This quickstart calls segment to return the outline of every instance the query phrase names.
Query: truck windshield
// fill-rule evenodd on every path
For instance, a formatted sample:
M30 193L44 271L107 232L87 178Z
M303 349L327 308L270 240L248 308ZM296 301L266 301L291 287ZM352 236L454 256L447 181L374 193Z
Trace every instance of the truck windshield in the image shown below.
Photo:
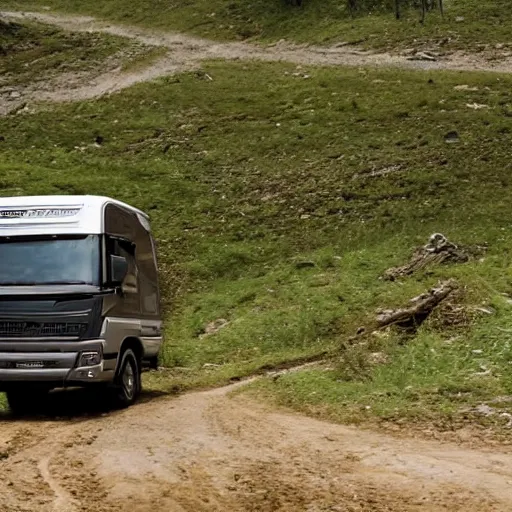
M62 237L13 237L9 239L0 239L0 286L68 284L82 284L99 285L100 273L100 240L98 235L88 235L84 236Z

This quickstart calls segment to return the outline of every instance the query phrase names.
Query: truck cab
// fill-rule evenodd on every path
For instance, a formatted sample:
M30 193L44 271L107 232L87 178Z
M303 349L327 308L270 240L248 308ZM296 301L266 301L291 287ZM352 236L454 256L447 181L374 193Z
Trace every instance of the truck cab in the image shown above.
M129 406L136 400L141 388L141 371L143 367L156 366L162 340L162 328L156 254L148 216L138 209L111 198L95 196L34 196L28 197L0 198L0 391L6 392L10 407L15 412L24 410L42 395L55 388L101 384L109 389L118 407Z

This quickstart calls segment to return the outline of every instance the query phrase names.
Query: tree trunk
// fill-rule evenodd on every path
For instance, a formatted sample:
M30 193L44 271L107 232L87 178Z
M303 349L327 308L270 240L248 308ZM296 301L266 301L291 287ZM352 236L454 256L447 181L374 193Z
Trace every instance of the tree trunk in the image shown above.
M377 327L382 328L392 325L394 325L409 331L415 331L427 318L431 314L435 307L453 292L457 288L457 284L453 279L440 283L438 287L434 288L410 301L413 305L408 307L391 310L380 311L376 319Z

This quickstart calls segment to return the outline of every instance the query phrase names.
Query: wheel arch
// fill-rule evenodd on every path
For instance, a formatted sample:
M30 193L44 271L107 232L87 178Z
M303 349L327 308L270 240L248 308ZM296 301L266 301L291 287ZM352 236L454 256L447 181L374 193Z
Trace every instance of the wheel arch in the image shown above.
M144 351L142 343L140 339L134 336L129 336L122 341L118 355L116 367L116 375L118 374L122 360L124 352L128 349L132 349L136 357L140 368Z

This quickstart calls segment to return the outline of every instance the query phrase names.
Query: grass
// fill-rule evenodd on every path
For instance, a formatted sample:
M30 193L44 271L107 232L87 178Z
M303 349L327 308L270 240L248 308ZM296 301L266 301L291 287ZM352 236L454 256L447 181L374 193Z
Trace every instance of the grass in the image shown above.
M446 14L443 19L436 11L429 14L424 25L419 24L419 13L415 10L404 11L403 19L396 21L390 9L374 8L370 7L352 17L343 3L337 0L305 0L302 8L293 7L283 0L256 0L249 2L237 0L191 0L187 2L178 1L128 0L107 0L103 2L89 3L78 0L11 0L6 3L10 8L27 10L48 7L69 12L91 15L126 23L143 25L152 28L188 32L215 39L230 40L250 39L266 42L284 39L300 42L311 42L325 44L335 42L361 43L369 47L388 48L426 47L431 49L441 45L441 49L478 49L481 44L511 43L512 4L507 0L452 0L445 5Z
M20 87L64 76L92 73L109 66L113 67L120 63L125 72L147 64L150 61L162 55L163 50L159 48L148 48L125 38L87 33L66 32L43 24L25 23L0 23L0 86Z
M359 406L381 418L396 414L449 414L461 403L469 404L497 394L510 394L508 335L497 328L510 328L510 306L501 294L512 292L510 225L512 221L509 139L512 126L512 77L493 74L297 67L285 64L207 62L201 70L137 86L99 100L61 105L40 105L35 111L0 118L0 194L107 194L149 211L157 239L167 322L163 362L170 370L148 376L147 385L166 390L215 385L294 360L306 360L328 351L339 361L331 372L309 371L260 385L280 401L307 411L329 410L329 417L360 422ZM462 304L493 306L491 317L477 316L472 326L450 334L463 336L450 344L441 328L427 324L414 341L390 336L367 349L386 353L391 363L369 367L366 353L344 343L378 308L398 305L445 277L454 277L465 287ZM431 232L441 232L464 246L489 245L486 254L463 265L434 268L400 282L378 280L385 268L406 262L413 247L424 243ZM492 370L490 376L475 376L482 364ZM458 142L446 143L447 133L457 131ZM224 327L209 334L212 322ZM105 140L101 146L94 145L98 134Z
M421 425L432 422L438 430L452 430L465 424L505 427L509 420L498 413L510 410L509 398L512 388L509 369L512 363L510 310L503 307L494 318L479 322L466 336L443 337L442 333L425 330L408 343L402 344L391 338L380 348L386 356L385 363L368 367L368 353L364 348L356 347L343 357L337 368L311 370L284 375L276 381L268 379L252 384L248 391L283 405L324 418L357 425L363 423ZM473 409L480 404L489 404L497 411L492 417L478 415ZM364 365L353 364L359 356ZM347 373L347 368L356 368L356 372ZM496 397L507 397L503 401Z

